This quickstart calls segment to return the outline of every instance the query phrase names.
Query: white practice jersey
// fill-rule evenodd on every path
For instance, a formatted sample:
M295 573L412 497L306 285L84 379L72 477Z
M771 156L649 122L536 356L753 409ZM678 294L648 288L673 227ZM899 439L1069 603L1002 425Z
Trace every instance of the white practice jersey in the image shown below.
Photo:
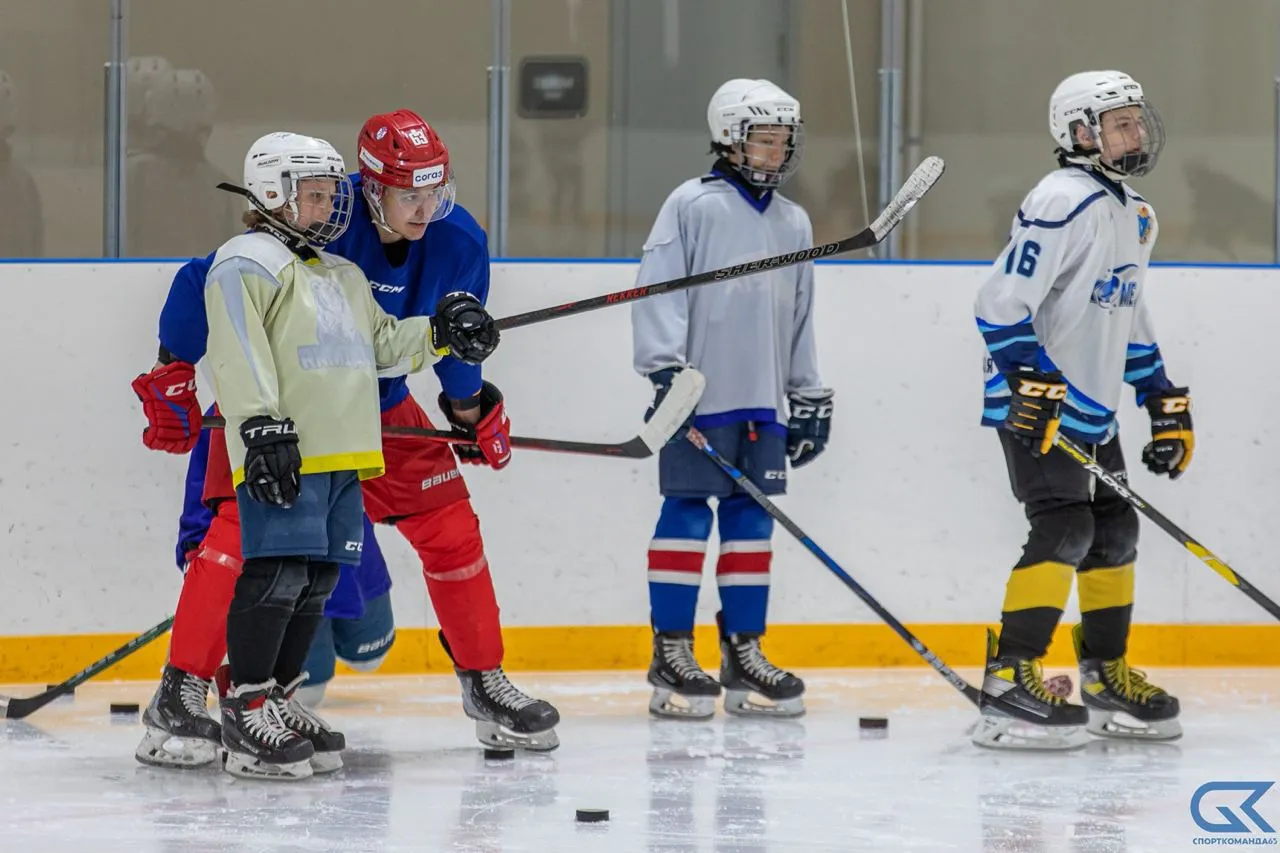
M1010 390L1005 376L1021 367L1060 371L1068 383L1068 394L1061 410L1061 429L1068 437L1091 443L1105 442L1115 434L1115 415L1124 381L1135 385L1140 403L1147 394L1169 386L1145 301L1146 272L1158 230L1153 206L1125 185L1113 183L1082 167L1065 167L1049 174L1028 194L1014 220L1010 240L977 294L975 314L988 348L983 424L997 427L1008 414Z
M818 374L813 319L813 264L805 263L636 301L632 308L635 370L646 376L664 367L692 365L705 374L708 384L696 410L701 427L748 420L764 423L786 422L785 397L788 392L827 393ZM636 285L656 283L811 247L812 227L805 209L774 192L759 202L734 184L731 176L688 180L673 191L661 209L645 245Z

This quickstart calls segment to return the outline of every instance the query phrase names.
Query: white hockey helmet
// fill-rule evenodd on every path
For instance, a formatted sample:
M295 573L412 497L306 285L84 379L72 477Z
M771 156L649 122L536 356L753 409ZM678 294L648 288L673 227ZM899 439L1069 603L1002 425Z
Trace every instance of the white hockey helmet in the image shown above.
M1060 83L1051 96L1049 110L1050 133L1068 161L1093 166L1114 179L1144 176L1153 171L1165 141L1164 127L1158 113L1147 101L1141 85L1127 74L1118 70L1083 72L1069 76ZM1134 122L1129 136L1137 150L1128 148L1116 156L1106 157L1103 151L1102 120L1103 113L1120 108L1130 108ZM1091 144L1082 146L1075 131L1083 126L1091 138Z
M323 246L337 239L348 227L352 211L352 188L342 156L325 140L288 132L275 132L262 137L253 144L246 155L244 166L244 185L254 205L264 212L282 211L285 215L281 220L288 228L314 245ZM303 228L297 228L299 213L297 194L298 182L308 179L328 179L336 182L333 210L327 222L315 223Z
M738 78L723 83L711 98L707 112L708 125L711 134L713 153L744 153L744 163L737 167L744 179L756 186L767 189L778 188L791 177L799 166L803 144L803 125L799 101L769 80ZM790 131L784 159L776 168L747 162L745 145L753 128L786 126Z
M195 69L171 69L153 73L148 79L148 87L143 97L142 119L149 124L177 133L207 133L212 129L218 108L217 94L211 82L203 72Z

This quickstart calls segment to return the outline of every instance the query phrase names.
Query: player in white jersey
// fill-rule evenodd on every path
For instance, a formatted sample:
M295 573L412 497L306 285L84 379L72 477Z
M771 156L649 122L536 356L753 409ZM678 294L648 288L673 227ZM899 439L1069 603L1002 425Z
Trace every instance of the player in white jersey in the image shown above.
M1121 71L1096 71L1069 76L1052 93L1049 121L1061 168L1044 177L1028 195L1014 218L1010 240L979 292L974 310L988 349L984 425L997 427L1014 495L1023 504L1031 531L1005 590L1000 637L990 632L977 744L994 747L1072 748L1086 743L1087 733L1165 741L1181 735L1178 700L1129 667L1125 656L1132 612L1138 520L1135 508L1053 446L1058 432L1088 447L1100 465L1125 477L1115 418L1123 382L1131 384L1151 417L1152 439L1141 456L1150 471L1177 479L1191 462L1194 445L1188 390L1168 380L1145 301L1148 264L1158 229L1152 205L1126 185L1125 180L1150 174L1165 142L1163 126L1139 84ZM1047 690L1040 665L1067 602L1074 576L1083 620L1072 631L1081 675L1081 706Z
M663 505L648 555L651 622L656 636L648 679L655 689L649 710L657 716L709 718L723 683L728 713L796 716L803 713L803 681L767 661L759 646L765 628L771 558L772 518L691 444L679 438L661 451L659 466ZM657 408L677 372L692 364L708 378L693 421L713 445L768 495L784 492L788 456L794 468L808 463L826 448L833 393L819 380L814 343L812 264L806 263L702 288L673 293L634 303L634 366L655 386ZM707 108L713 153L719 156L708 175L684 182L666 199L646 243L637 282L641 286L812 246L810 219L803 208L776 192L798 167L803 139L799 102L775 85L765 80L733 79L719 88ZM693 628L707 542L717 515L721 545L716 570L720 599L721 670L719 683L699 667L693 655ZM715 515L707 501L718 498Z

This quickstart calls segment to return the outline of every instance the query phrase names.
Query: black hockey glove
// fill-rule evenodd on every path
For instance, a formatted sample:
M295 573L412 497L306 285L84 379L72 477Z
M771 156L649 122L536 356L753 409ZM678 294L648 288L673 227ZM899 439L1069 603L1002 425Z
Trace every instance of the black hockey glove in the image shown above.
M812 461L825 450L828 440L833 409L832 394L806 395L791 391L788 395L790 413L787 434L787 453L793 468L799 468Z
M669 392L676 375L683 370L683 366L673 366L652 372L647 376L654 388L654 399L644 416L644 422L648 423ZM667 441L667 445L672 445L684 440L687 430L694 425L694 416L692 412Z
M1010 409L1003 426L1021 440L1031 451L1035 457L1049 453L1054 444L1060 424L1060 403L1066 397L1067 385L1061 373L1056 371L1048 373L1024 367L1017 372L1005 375L1011 391Z
M432 345L437 353L450 355L468 364L480 364L498 347L500 334L492 317L476 297L466 292L453 292L442 297L437 304L435 314L431 317Z
M1145 446L1142 455L1142 460L1149 470L1157 475L1166 474L1173 480L1178 479L1190 464L1195 445L1188 387L1175 387L1151 394L1145 400L1144 404L1151 418L1152 441Z
M291 419L277 420L268 416L256 416L247 420L241 425L240 434L246 448L244 485L254 501L290 508L299 496L301 459L296 428Z

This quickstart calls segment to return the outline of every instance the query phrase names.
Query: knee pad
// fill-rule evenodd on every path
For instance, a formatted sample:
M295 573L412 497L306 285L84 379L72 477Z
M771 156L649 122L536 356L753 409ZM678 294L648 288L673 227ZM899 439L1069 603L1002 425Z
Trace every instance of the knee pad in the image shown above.
M357 660L348 660L343 657L343 663L352 669L359 672L373 672L380 668L388 655L384 653L372 658ZM394 634L389 641L394 642ZM389 652L389 643L387 648Z
M334 620L333 625L333 642L338 658L355 670L365 672L377 670L385 659L395 640L395 628L389 593L366 602L365 612L359 619L345 620Z
M1094 537L1086 563L1091 566L1112 567L1130 564L1135 561L1140 526L1137 512L1128 502L1112 501L1100 506L1095 504L1093 513L1094 523Z
M654 536L654 540L687 540L704 542L709 539L712 530L714 515L705 498L666 497L663 503Z
M307 615L322 616L325 604L336 586L340 576L340 567L338 563L317 561L310 561L307 567L308 582L305 590L299 599L295 612Z
M307 559L300 557L260 557L245 560L237 583L229 612L236 613L257 607L268 607L295 611L310 581Z
M408 516L398 520L395 525L419 555L427 580L466 580L481 573L487 567L478 519L469 501L461 500L431 511Z
M1078 567L1089 552L1094 538L1094 517L1090 504L1073 501L1028 509L1027 515L1031 528L1020 565L1027 565L1045 562L1061 563L1073 567Z
M327 687L327 681L313 684L305 684L296 689L293 697L304 706L310 709L318 708L322 703Z
M736 494L720 501L717 510L720 537L721 541L768 540L772 537L774 523L772 518L763 507L748 495Z

